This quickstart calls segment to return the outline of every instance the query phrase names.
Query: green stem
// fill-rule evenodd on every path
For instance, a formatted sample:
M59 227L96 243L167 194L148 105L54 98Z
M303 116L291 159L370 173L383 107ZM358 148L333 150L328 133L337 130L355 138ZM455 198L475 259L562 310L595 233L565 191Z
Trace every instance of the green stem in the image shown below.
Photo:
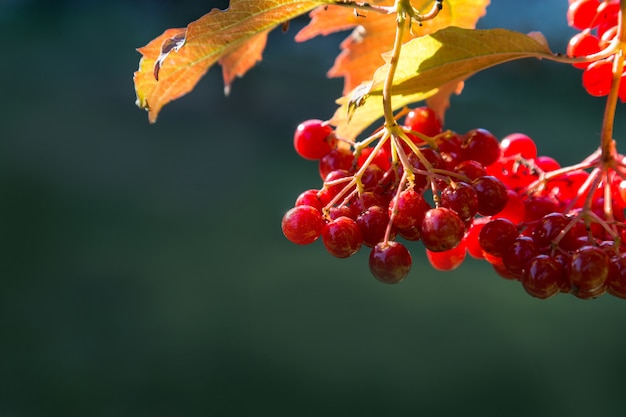
M397 18L396 19L397 23L393 48L388 72L387 72L383 88L382 97L385 122L385 127L390 128L397 125L393 114L392 99L392 90L393 82L398 63L403 42L404 34L406 27L406 16L403 10L404 5L402 0L397 0L395 5Z

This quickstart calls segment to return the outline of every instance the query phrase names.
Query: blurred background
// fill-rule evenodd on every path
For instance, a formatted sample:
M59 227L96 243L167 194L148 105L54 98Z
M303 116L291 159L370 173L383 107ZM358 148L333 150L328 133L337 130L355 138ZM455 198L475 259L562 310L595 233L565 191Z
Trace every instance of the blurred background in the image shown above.
M262 62L234 85L230 97L224 97L220 69L214 67L191 94L166 106L154 126L136 106L131 76L139 64L137 49L170 27L180 27L227 2L90 0L86 1L0 0L0 248L0 417L71 416L285 416L526 415L622 416L626 371L626 302L607 295L589 302L565 294L543 302L527 295L518 283L500 279L487 264L469 260L455 272L439 273L430 268L420 247L413 248L414 266L410 277L396 287L379 284L368 271L366 250L347 260L332 259L320 242L301 248L283 239L279 221L301 191L320 185L316 164L299 159L292 148L293 129L304 119L331 117L342 80L324 78L346 33L296 45L292 38L307 19L294 20L288 33L273 32ZM588 97L581 86L579 69L530 59L493 68L470 79L462 96L454 97L445 124L460 133L481 126L501 137L517 130L536 139L540 153L556 157L563 165L577 162L596 149L605 100ZM573 32L565 23L566 0L512 2L494 0L480 26L543 31L555 51L562 51ZM615 130L616 138L624 136L626 126L620 110Z

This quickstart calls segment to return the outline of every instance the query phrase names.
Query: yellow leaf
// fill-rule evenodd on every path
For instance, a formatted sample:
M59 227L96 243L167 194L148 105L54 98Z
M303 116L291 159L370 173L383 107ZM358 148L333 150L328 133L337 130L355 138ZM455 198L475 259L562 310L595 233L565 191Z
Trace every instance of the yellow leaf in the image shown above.
M400 108L409 103L427 99L438 93L450 95L456 89L456 85L481 70L512 60L532 57L550 59L555 58L543 39L536 34L529 36L521 33L503 29L478 30L449 27L429 35L416 38L403 45L392 88L392 102L394 110ZM385 77L389 69L389 63L376 70L369 91L362 91L360 95L368 95L364 105L355 110L353 119L348 122L358 121L356 126L345 126L349 119L336 117L347 111L350 101L344 97L337 102L341 105L332 120L337 123L337 131L346 132L346 139L354 139L361 131L383 115L382 105L370 106L369 102L381 96ZM436 101L440 113L447 104L441 94ZM408 98L416 99L407 103Z
M554 56L545 43L537 41L536 38L514 31L502 29L475 30L450 27L433 34L414 39L403 46L395 76L392 90L393 94L411 94L428 91L454 80L465 78L479 71L508 61L530 57L550 59ZM374 83L369 94L381 94L384 80L390 64L387 64L377 70L374 76Z

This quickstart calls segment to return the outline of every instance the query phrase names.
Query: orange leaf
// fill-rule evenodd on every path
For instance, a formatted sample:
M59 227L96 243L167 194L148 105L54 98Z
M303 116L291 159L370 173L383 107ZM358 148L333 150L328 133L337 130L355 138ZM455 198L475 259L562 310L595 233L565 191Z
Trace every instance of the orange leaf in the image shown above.
M372 75L384 62L382 54L392 49L395 30L395 14L383 14L370 11L358 11L358 15L349 8L337 6L316 8L311 14L312 21L296 35L296 41L304 41L318 35L327 35L337 31L355 28L351 35L340 45L342 50L328 74L329 77L344 77L344 96L363 82L371 80ZM480 17L484 14L490 0L446 0L440 13L435 19L423 22L421 26L415 21L410 31L406 31L405 42L415 37L426 35L448 26L456 26L464 28L473 28ZM413 2L421 10L429 10L433 0ZM382 6L391 6L394 2L390 0L374 0L371 4Z
M266 46L268 32L266 31L258 34L249 39L245 44L234 50L223 57L218 61L222 68L223 77L225 85L225 94L228 95L230 90L230 86L233 80L237 77L241 77L258 62L262 60L262 52Z
M160 36L138 50L142 55L138 69L134 75L134 80L138 106L149 111L149 121L154 123L163 106L191 91L212 65L218 62L222 65L227 92L234 78L242 75L261 59L261 55L266 43L267 33L278 25L330 1L331 0L232 0L228 9L224 10L214 9L199 19L189 24L186 29L169 29Z
M315 9L311 14L311 22L298 33L295 38L298 43L319 35L327 35L334 32L354 28L353 32L341 43L341 52L337 57L333 66L328 73L328 77L344 77L344 95L364 81L371 79L373 72L384 63L381 54L391 49L393 44L395 29L395 14L388 15L369 11L358 11L358 15L353 9L341 6L329 6ZM374 4L388 6L392 5L394 1L387 0L381 1L373 1Z

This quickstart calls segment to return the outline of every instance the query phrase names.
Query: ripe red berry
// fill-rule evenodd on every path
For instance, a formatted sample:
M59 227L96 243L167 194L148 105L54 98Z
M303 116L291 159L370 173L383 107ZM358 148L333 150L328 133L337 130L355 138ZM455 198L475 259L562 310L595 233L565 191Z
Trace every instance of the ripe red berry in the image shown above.
M549 247L561 232L571 221L565 214L558 212L553 212L542 217L535 225L532 232L532 238L538 247Z
M472 181L480 177L488 175L484 166L480 163L476 161L472 160L468 160L462 162L454 167L454 172L465 176Z
M362 237L360 229L356 221L350 218L342 216L335 219L325 225L322 230L321 234L324 245L330 254L338 258L345 258L354 255L360 249L362 242Z
M432 137L442 132L442 124L441 120L434 110L426 106L422 106L410 111L405 118L404 125L412 130L423 134L427 136Z
M420 229L423 244L428 249L435 252L440 252L449 250L454 248L462 241L465 231L465 225L456 212L444 207L439 207L428 210L425 214Z
M441 206L448 208L456 212L463 221L469 220L476 215L478 208L478 198L475 190L471 185L461 182L456 183L452 183L441 191L440 200Z
M331 172L337 170L344 170L349 172L353 172L353 167L355 160L350 150L346 148L335 148L323 156L319 161L319 170L320 176L323 180Z
M488 217L479 217L474 220L472 224L467 231L464 239L468 253L475 259L485 259L484 253L480 245L478 240L479 236L481 230L484 225L490 221Z
M584 246L574 252L572 255L569 267L569 278L572 284L578 291L589 292L604 286L605 281L608 275L609 263L609 258L603 250L595 246Z
M369 257L369 268L375 278L384 283L393 284L400 282L409 274L412 264L412 259L410 253L406 247L400 243L395 241L390 241L386 242L380 242L373 247Z
M472 182L472 185L476 191L478 200L478 213L485 216L492 216L497 214L504 209L508 201L508 197L507 190L503 183L494 176L484 176L476 179Z
M492 220L483 226L478 237L478 241L484 252L493 256L501 257L506 249L514 242L519 235L519 233L514 223L506 219L500 218Z
M287 239L294 243L303 245L312 243L318 238L324 225L324 221L319 210L311 206L301 205L293 208L286 212L282 219L281 225L283 233Z
M529 261L521 279L522 287L531 295L541 299L545 299L555 295L559 292L559 283L563 278L563 267L557 260L544 254L541 254L536 256Z
M524 202L525 206L524 214L525 212L524 222L530 222L535 221L540 219L544 216L551 213L559 211L559 202L553 194L538 194L534 195L530 195Z
M297 198L295 202L295 206L307 205L313 207L317 209L321 212L324 206L324 205L320 198L319 194L319 190L315 189L310 189L301 193Z
M529 261L536 256L539 255L539 251L533 240L529 237L525 236L518 236L508 248L503 251L502 257L502 261L509 272L518 278L522 277L524 271Z
M593 22L598 26L598 35L603 36L604 32L608 31L611 28L615 27L618 23L618 18L620 7L620 0L604 0L606 1L601 1L597 8L596 13L596 17Z
M322 121L317 119L311 119L299 124L294 134L294 146L297 153L303 158L313 160L318 160L330 152L335 147L336 139L333 134L333 128Z
M499 160L501 154L500 145L496 137L490 132L485 129L479 129L481 128L468 131L464 136L461 146L461 151L463 159L476 161L487 167Z
M607 290L610 294L620 298L626 298L626 253L621 253L610 258L609 265L609 272L606 281L606 286Z
M504 208L499 212L492 217L497 218L505 218L510 220L514 223L519 223L523 221L525 216L525 206L523 198L513 190L507 189L507 202Z
M570 4L567 13L567 17L568 25L581 30L591 28L597 26L596 15L599 4L599 0L576 0Z
M372 247L378 243L383 241L389 221L388 207L372 206L369 207L357 217L356 221L360 228L363 240L363 244L367 246ZM391 237L395 237L395 233L393 233Z
M538 156L535 160L535 165L540 169L545 172L548 172L553 171L560 168L561 167L559 163L554 159L548 156Z
M537 155L537 148L535 142L528 136L522 133L513 133L506 136L501 140L500 145L503 157L509 157L519 155L527 160L534 159Z
M428 249L426 251L427 258L433 267L434 268L441 271L450 271L459 267L463 262L467 253L465 244L462 240L461 243L454 248L443 252L434 252Z
M585 57L600 51L601 49L599 44L600 40L594 35L588 31L584 31L576 34L570 40L567 47L567 55L574 58ZM588 67L592 62L583 62L579 63L573 64L574 67L584 69Z
M613 66L612 59L605 59L596 61L589 65L583 72L582 81L584 87L590 96L598 97L607 95L609 93L612 83L612 68Z
M389 216L391 217L395 205L396 214L393 223L396 228L401 229L409 229L413 227L420 227L426 211L430 209L430 207L421 194L411 189L403 191L389 203Z

